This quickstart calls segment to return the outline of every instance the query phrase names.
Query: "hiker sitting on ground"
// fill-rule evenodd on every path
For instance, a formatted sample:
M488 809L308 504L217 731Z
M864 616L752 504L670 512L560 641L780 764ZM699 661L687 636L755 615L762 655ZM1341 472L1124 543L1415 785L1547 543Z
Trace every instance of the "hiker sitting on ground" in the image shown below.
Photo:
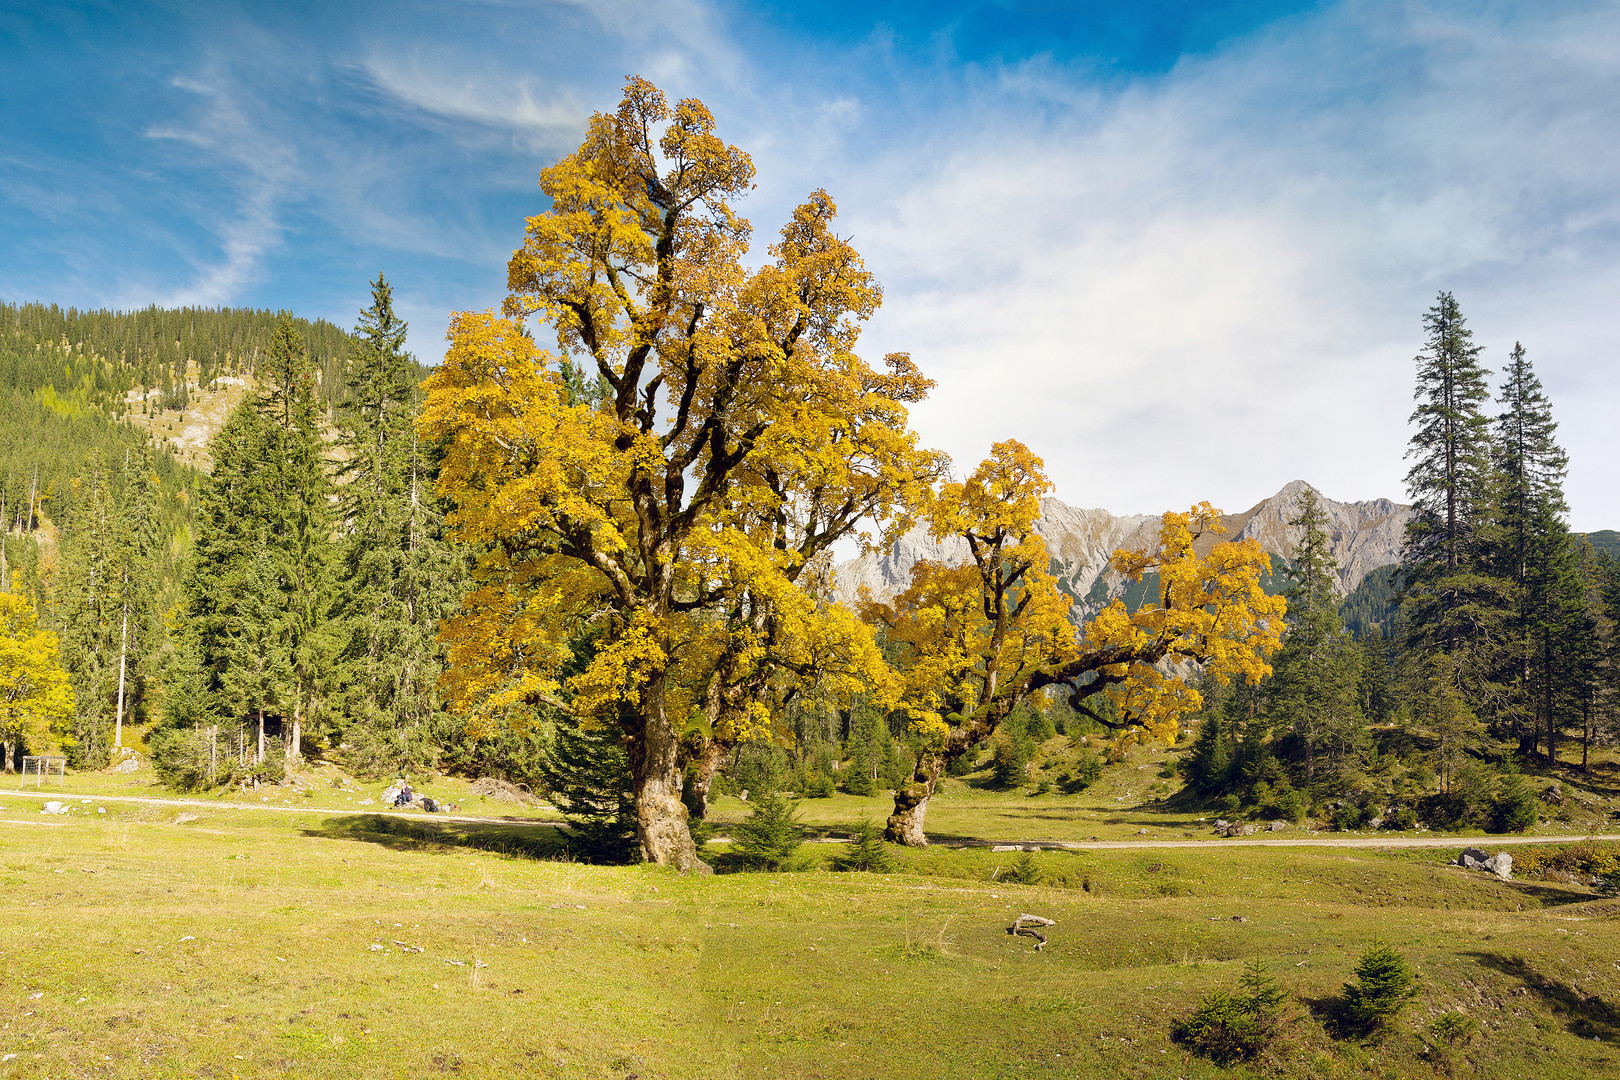
M412 804L415 800L415 796L411 789L408 781L403 783L401 790L395 801L396 807L406 807Z

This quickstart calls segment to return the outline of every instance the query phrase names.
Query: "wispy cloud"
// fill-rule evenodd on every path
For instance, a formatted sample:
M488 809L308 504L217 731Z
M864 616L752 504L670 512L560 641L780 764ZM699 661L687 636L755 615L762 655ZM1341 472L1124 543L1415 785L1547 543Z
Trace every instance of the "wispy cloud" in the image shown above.
M983 73L961 102L843 177L845 215L889 291L871 348L911 347L942 384L917 415L925 435L970 465L993 439L1018 434L1044 453L1065 499L1120 510L1151 510L1209 496L1235 508L1303 475L1342 498L1398 494L1419 315L1440 288L1455 290L1497 363L1521 336L1543 368L1576 461L1571 486L1578 521L1620 520L1620 473L1606 444L1620 384L1606 357L1620 239L1613 226L1620 209L1620 52L1615 8L1461 15L1408 4L1352 4L1288 23L1160 77L1099 95L1068 71L1040 61Z

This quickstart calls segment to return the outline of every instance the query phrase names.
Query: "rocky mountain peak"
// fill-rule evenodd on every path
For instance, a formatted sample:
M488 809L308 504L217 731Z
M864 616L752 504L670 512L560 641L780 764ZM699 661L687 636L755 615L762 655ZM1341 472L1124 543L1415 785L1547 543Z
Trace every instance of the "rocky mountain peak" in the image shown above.
M1074 508L1056 498L1047 498L1035 528L1046 543L1062 587L1079 601L1077 616L1086 617L1125 591L1125 584L1107 565L1114 550L1144 547L1155 542L1158 515L1115 515L1106 510ZM1410 508L1386 499L1339 503L1316 490L1327 519L1330 548L1339 565L1339 595L1348 594L1371 570L1397 562ZM926 558L955 566L969 558L965 543L952 539L937 543L920 526L900 539L887 553L864 555L837 565L836 590L841 599L853 603L863 585L879 598L891 597L906 587L913 564ZM1283 561L1291 559L1303 530L1287 523L1297 517L1299 495L1312 485L1297 479L1247 511L1222 517L1231 539L1257 539L1264 550Z

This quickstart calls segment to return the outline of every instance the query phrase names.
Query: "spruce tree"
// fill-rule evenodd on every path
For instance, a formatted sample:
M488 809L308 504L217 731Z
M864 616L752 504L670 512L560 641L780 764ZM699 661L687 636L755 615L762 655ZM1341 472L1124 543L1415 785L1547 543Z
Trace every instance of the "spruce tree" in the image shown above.
M1330 763L1338 763L1360 740L1363 725L1357 696L1361 657L1343 627L1336 594L1337 563L1328 547L1327 519L1315 490L1307 487L1299 494L1297 516L1288 523L1302 532L1289 567L1288 614L1289 631L1274 662L1267 710L1274 725L1303 761L1305 783L1316 781L1318 758L1325 755Z
M630 764L619 733L615 729L587 727L565 717L557 722L551 747L542 760L541 773L553 804L562 811L570 826L569 850L586 862L624 864L637 860L638 848Z
M323 453L314 370L299 334L283 319L258 370L265 384L254 400L234 410L210 448L216 465L199 502L192 572L187 580L190 606L204 662L213 675L213 687L233 713L254 718L258 725L258 757L262 760L265 745L264 722L267 714L281 720L283 750L289 764L300 756L304 725L324 713L337 643L330 618L334 600L334 527L331 478Z
M363 773L382 774L418 763L432 755L430 733L442 710L436 687L444 662L435 629L461 598L461 560L443 537L443 517L433 491L436 468L432 455L416 438L413 363L405 348L407 325L393 313L391 285L380 275L372 285L373 305L361 313L348 366L349 399L340 411L340 444L343 450L341 505L344 530L339 608L343 702L349 725L344 737L352 745L351 765Z
M1553 761L1562 689L1569 672L1568 651L1581 649L1580 621L1585 605L1576 546L1563 520L1568 511L1562 489L1568 461L1558 442L1550 404L1521 343L1515 343L1498 397L1504 409L1496 420L1494 445L1495 575L1505 583L1503 608L1508 628L1500 651L1499 678L1504 687L1503 726L1519 737L1522 751L1533 750L1541 734L1547 739L1547 760Z
M1442 291L1423 319L1428 341L1416 360L1418 370L1414 396L1418 403L1409 420L1416 425L1406 456L1414 462L1405 477L1414 513L1406 531L1401 572L1406 585L1404 606L1409 644L1423 651L1438 650L1457 657L1479 642L1483 629L1477 601L1482 591L1489 591L1476 546L1489 480L1489 421L1481 407L1489 396L1485 369L1478 360L1484 347L1476 345L1453 295Z

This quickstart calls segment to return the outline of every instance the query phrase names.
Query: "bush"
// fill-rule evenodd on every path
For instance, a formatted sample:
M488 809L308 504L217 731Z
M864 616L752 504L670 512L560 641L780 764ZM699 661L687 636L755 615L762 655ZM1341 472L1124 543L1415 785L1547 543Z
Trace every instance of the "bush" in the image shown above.
M822 772L811 772L807 778L805 789L806 796L812 798L829 798L835 793L835 786L833 778L829 774Z
M1354 830L1360 827L1366 819L1364 809L1352 803L1344 805L1335 810L1332 819L1333 828L1340 831Z
M1364 951L1355 971L1356 981L1344 984L1345 1018L1356 1027L1371 1028L1382 1026L1390 1022L1417 992L1415 979L1409 964L1403 956L1387 944L1375 944Z
M1536 824L1538 817L1538 808L1535 796L1531 793L1522 775L1514 772L1503 777L1491 811L1490 827L1492 832L1522 832Z
M1418 819L1416 811L1410 806L1400 806L1392 809L1386 817L1386 828L1402 831L1410 830L1416 826Z
M993 779L994 786L1003 789L1016 787L1028 780L1028 766L1033 754L1033 745L1026 735L1018 734L1006 734L996 738Z
M863 822L852 835L851 840L844 850L835 855L831 861L832 869L842 872L860 871L878 873L888 873L894 870L893 858L882 838L882 827L869 820Z
M1039 884L1043 876L1034 852L1023 851L1007 871L996 877L1000 882L1010 884L1033 885Z
M1204 997L1192 1015L1172 1028L1172 1039L1223 1066L1255 1057L1279 1034L1282 1024L1282 1009L1286 996L1257 960L1251 962L1240 982L1239 993L1233 994L1217 991Z
M843 787L848 794L859 796L872 796L876 789L876 782L873 776L870 758L864 752L858 752L853 759L849 768L844 770Z
M734 840L726 862L741 870L783 871L803 868L804 861L799 851L803 841L803 829L796 819L797 804L789 801L778 792L767 788L753 802L754 810L746 820L732 829Z

